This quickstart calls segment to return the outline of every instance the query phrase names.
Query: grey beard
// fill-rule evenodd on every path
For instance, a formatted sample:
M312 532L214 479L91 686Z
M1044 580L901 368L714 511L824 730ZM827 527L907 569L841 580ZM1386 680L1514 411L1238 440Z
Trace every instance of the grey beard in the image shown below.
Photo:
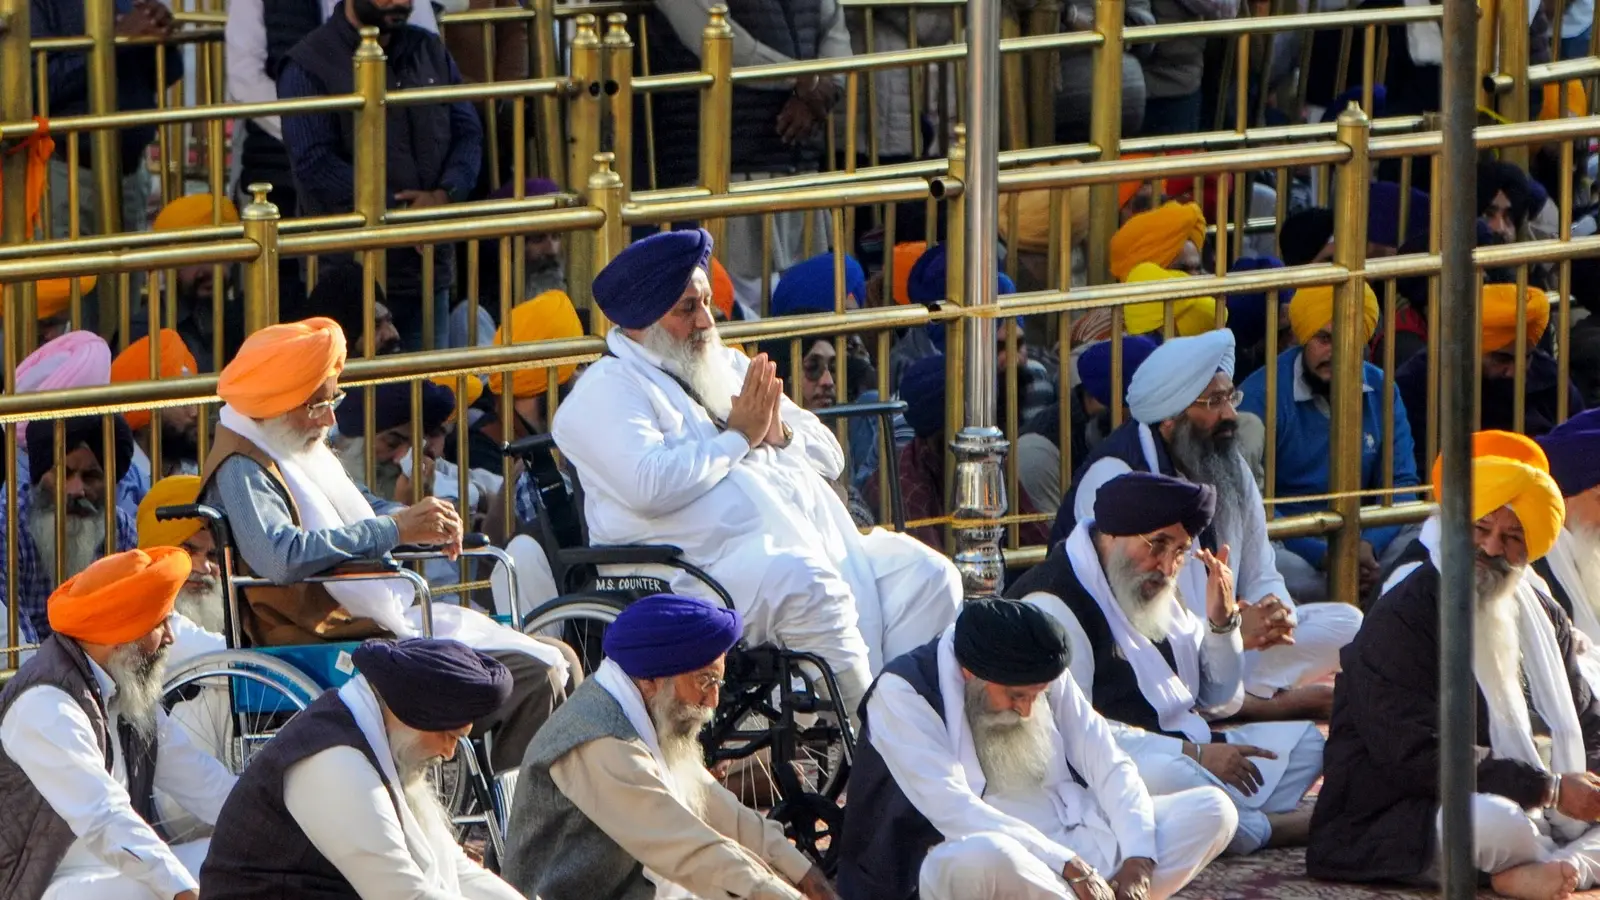
M1137 570L1136 563L1113 544L1103 567L1114 598L1135 631L1153 643L1158 643L1167 639L1171 631L1173 614L1177 603L1177 589L1175 580L1165 578L1161 573L1142 573ZM1165 583L1152 598L1145 599L1141 586L1157 576Z
M555 290L566 291L566 279L563 265L558 256L552 265L537 268L530 266L525 270L525 284L523 300L532 299L548 291Z
M1047 697L1042 694L1036 699L1028 717L1024 718L1014 711L996 711L989 709L983 681L972 677L965 684L964 708L978 761L987 782L986 792L1016 796L1038 791L1048 775L1052 743L1046 723L1051 715Z
M661 357L664 370L686 382L713 418L725 421L731 410L732 398L741 388L743 382L729 363L715 326L698 333L685 341L678 341L658 322L645 329L641 342L646 349Z
M197 585L192 581L184 585L175 599L175 609L200 628L220 635L224 630L224 598L219 578L204 576Z
M80 573L100 557L100 548L104 540L103 509L96 515L68 515L66 519L65 539L64 578L70 578ZM57 559L56 514L52 504L54 497L41 497L42 489L36 487L35 496L28 512L27 524L43 573L53 584Z
M1185 416L1179 419L1169 444L1169 451L1179 471L1194 482L1211 485L1217 491L1217 502L1212 524L1218 536L1240 534L1236 528L1243 514L1242 505L1248 493L1244 480L1246 476L1233 439L1228 440L1225 446L1219 447L1199 433L1192 421Z
M683 801L697 817L703 817L706 805L704 783L705 761L699 735L715 714L713 709L680 702L670 689L662 688L648 703L649 712L663 760L672 775Z
M162 647L152 654L146 655L134 644L123 644L114 649L107 661L106 670L116 686L116 703L119 717L130 725L146 743L154 741L156 726L156 713L163 691L167 647Z
M432 762L402 777L402 792L407 806L420 825L430 844L430 848L436 856L450 852L456 842L455 830L448 812L444 809L435 786L428 776Z
M321 426L309 432L295 427L289 422L286 415L258 421L265 449L276 458L295 458L301 456L309 449L319 443L326 443L330 429Z

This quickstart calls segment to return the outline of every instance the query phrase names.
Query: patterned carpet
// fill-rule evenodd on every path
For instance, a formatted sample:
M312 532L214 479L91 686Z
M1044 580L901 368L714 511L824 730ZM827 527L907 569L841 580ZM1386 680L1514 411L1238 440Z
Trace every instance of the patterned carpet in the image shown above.
M1300 849L1284 849L1263 852L1249 857L1229 858L1214 863L1183 891L1176 895L1177 900L1379 900L1385 898L1423 898L1438 896L1436 890L1412 889L1394 886L1361 886L1314 881L1304 875L1304 851ZM1587 900L1600 900L1600 891L1588 891L1573 896ZM1494 894L1482 890L1479 898L1494 898Z

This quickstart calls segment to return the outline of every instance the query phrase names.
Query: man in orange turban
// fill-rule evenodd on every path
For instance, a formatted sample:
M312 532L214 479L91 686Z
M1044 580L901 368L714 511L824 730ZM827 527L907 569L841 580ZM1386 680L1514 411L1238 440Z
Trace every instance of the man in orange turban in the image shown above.
M152 374L151 341L149 335L132 343L113 360L110 372L111 383L123 383L181 378L198 374L197 362L179 334L174 329L163 329L158 332L156 344L157 360ZM185 405L161 409L161 451L163 476L178 472L197 474L199 470L198 449L199 406ZM135 447L130 475L118 487L118 504L129 511L136 510L153 481L151 450L153 417L150 410L131 410L123 415L134 435Z
M27 836L27 853L8 853L0 863L0 882L8 886L7 896L88 900L136 897L193 899L210 840L170 843L158 832L157 791L203 824L213 825L236 780L218 761L194 745L163 707L163 681L173 636L169 619L190 570L190 556L176 547L122 552L102 559L61 585L49 599L49 619L54 631L0 693L0 801L17 835Z
M1600 781L1590 771L1600 749L1600 713L1576 664L1572 625L1529 564L1549 553L1562 527L1565 505L1542 449L1523 435L1490 430L1473 436L1471 518L1475 551L1472 635L1473 681L1460 687L1473 692L1480 710L1475 738L1477 791L1471 798L1475 862L1499 896L1557 898L1600 885ZM1306 866L1313 877L1349 881L1410 881L1429 878L1428 860L1438 852L1439 658L1446 636L1439 633L1441 518L1428 520L1411 554L1388 578L1359 635L1346 650L1327 748L1324 792L1316 810ZM1434 492L1441 493L1441 466L1433 468ZM1537 744L1530 721L1542 725Z
M1153 210L1133 216L1112 236L1110 248L1110 267L1112 275L1120 281L1126 280L1130 272L1141 263L1149 262L1166 269L1172 269L1191 275L1203 274L1200 249L1205 243L1207 221L1203 212L1195 203L1168 203Z
M207 264L186 266L176 269L176 301L177 321L172 325L189 344L207 371L214 371L215 360L211 360L215 329L222 326L215 319L215 299L220 292L225 297L224 312L237 308L230 295L236 280L233 266L221 266L222 283L217 285L216 277L219 267ZM213 194L197 194L178 198L162 209L153 222L153 231L168 231L213 226ZM232 201L223 196L221 203L221 225L239 224L239 215ZM229 322L230 334L236 334L240 322L235 318ZM230 343L239 339L232 336Z
M334 320L315 318L270 326L251 335L219 376L218 393L224 403L216 434L201 474L204 502L225 512L232 531L240 573L264 576L278 586L244 590L240 613L244 633L256 644L272 646L421 634L423 616L408 582L399 579L307 584L302 579L356 560L383 560L399 545L435 546L453 559L463 537L462 519L449 501L432 496L410 506L381 500L351 480L327 440L345 396L337 381L346 361L346 336ZM577 664L560 642L530 638L463 607L441 605L433 609L434 636L457 639L501 656L518 681L511 705L477 724L497 731L492 762L497 771L516 765L531 734L566 694L568 674Z

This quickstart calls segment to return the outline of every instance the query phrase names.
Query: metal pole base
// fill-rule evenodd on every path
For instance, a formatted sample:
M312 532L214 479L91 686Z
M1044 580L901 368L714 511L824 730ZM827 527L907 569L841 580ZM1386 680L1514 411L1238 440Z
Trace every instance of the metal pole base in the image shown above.
M1002 462L1009 445L1002 431L993 427L976 427L968 426L958 433L951 445L956 458L954 517L959 520L995 520L1006 512L1007 502ZM955 528L956 553L953 561L962 575L965 598L969 601L997 598L1004 584L1004 563L1001 545L1005 527L997 523Z

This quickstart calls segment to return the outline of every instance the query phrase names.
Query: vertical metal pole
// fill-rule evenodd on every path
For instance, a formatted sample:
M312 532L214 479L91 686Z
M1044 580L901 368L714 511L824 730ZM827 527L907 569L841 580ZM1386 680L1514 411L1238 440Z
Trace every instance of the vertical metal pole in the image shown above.
M1043 147L1055 144L1055 96L1060 67L1060 51L1050 50L1031 54L1029 58L1030 81L1028 91L1031 147ZM1053 34L1060 31L1061 11L1059 0L1045 0L1031 11L1029 32L1034 35Z
M0 20L5 28L0 33L0 84L25 85L32 81L30 49L30 5L28 0L0 0ZM29 153L15 152L4 155L0 167L0 182L3 186L3 213L0 217L0 242L13 246L34 239L27 226L26 184ZM26 122L33 118L32 91L26 90L0 91L0 120L7 122ZM5 328L5 337L15 345L19 359L32 349L28 336L35 328ZM16 284L10 295L17 301L18 322L34 321L34 312L25 301L27 293L23 284Z
M711 8L707 25L704 30L701 59L703 71L712 76L712 83L700 93L699 184L714 196L728 192L731 159L732 101L732 30L726 18L727 8L720 4ZM713 219L700 223L712 234L716 256L723 257L726 224L724 219Z
M606 90L609 96L611 119L609 149L614 156L610 167L621 180L624 203L627 198L627 189L632 183L633 125L634 94L631 83L634 64L634 44L626 29L627 15L615 12L607 17L608 29L603 42L605 52ZM595 182L591 175L591 186Z
M965 425L952 444L957 460L954 516L960 520L992 520L978 526L955 528L956 549L955 562L963 577L966 596L972 600L998 596L1005 575L1000 542L1003 528L993 521L1006 512L1007 503L1001 462L1009 444L996 425L996 320L980 310L997 304L998 162L999 143L998 98L1000 64L999 41L999 4L990 0L968 0L966 174L964 185L964 305L979 311L965 320Z
M1340 528L1331 536L1326 564L1330 596L1346 601L1357 599L1360 533L1359 522L1361 467L1363 332L1362 307L1364 299L1367 212L1369 191L1366 173L1370 171L1368 144L1370 121L1365 113L1353 106L1338 114L1337 139L1351 149L1351 159L1343 166L1336 197L1337 232L1335 259L1349 274L1335 288L1331 433L1330 438L1329 487L1338 497L1329 507L1344 518Z
M567 171L569 189L580 196L586 195L595 155L599 150L602 111L601 82L604 77L600 37L595 16L587 14L577 17L575 35L570 47L571 77L578 91L568 100ZM571 232L564 241L570 298L577 309L593 308L590 301L593 276L593 238L589 232Z
M89 82L89 112L95 116L106 116L116 111L116 75L114 38L115 18L114 4L109 0L88 0L84 3L85 31L94 42L88 58ZM97 201L99 234L110 235L122 231L120 133L117 129L98 128L92 133L91 156ZM120 310L131 304L134 298L119 296L119 290L110 286L121 283L123 279L108 279L99 292L98 329L105 334L117 325ZM68 176L75 179L80 173L72 172ZM24 82L9 82L15 88Z
M1442 208L1440 314L1436 319L1440 333L1439 446L1443 458L1440 503L1441 534L1440 621L1440 777L1443 862L1441 884L1445 900L1469 900L1476 896L1477 882L1470 798L1475 789L1476 693L1473 667L1474 549L1472 541L1472 500L1471 440L1479 327L1478 279L1471 255L1476 236L1469 226L1476 214L1473 182L1451 177L1444 181ZM1478 82L1475 57L1478 8L1472 0L1443 0L1442 149L1434 171L1466 173L1475 167L1474 131Z
M559 96L545 93L536 101L538 111L537 126L543 176L565 185L562 131ZM556 36L557 24L554 0L532 0L536 16L533 23L534 41L538 78L549 79L559 76L559 65Z
M604 222L594 233L593 252L593 266L596 273L603 269L627 244L627 231L622 219L622 208L628 188L617 172L613 171L614 155L608 152L596 154L594 158L594 170L589 178L588 195L590 204L603 210L607 216ZM603 337L611 326L596 304L590 308L591 334Z
M256 258L245 263L243 272L245 329L247 336L275 322L274 302L278 292L279 251L278 246L279 209L267 199L272 186L267 183L251 183L248 188L254 198L240 214L245 237L256 242L261 247Z
M1511 122L1526 122L1529 117L1529 89L1527 81L1530 44L1528 18L1528 0L1499 0L1496 8L1498 15L1498 63L1494 70L1511 78L1511 88L1496 98L1499 112ZM1501 159L1526 169L1529 161L1527 145L1516 145L1501 149ZM1560 23L1559 18L1552 24L1559 34Z
M1103 41L1094 51L1094 75L1090 130L1092 143L1097 147L1102 161L1118 159L1119 153L1121 116L1122 110L1123 0L1099 0L1096 5L1095 26ZM1114 181L1091 186L1087 266L1088 284L1106 284L1112 281L1109 268L1109 248L1111 238L1118 228L1118 187ZM1117 335L1113 335L1113 354L1121 351ZM1120 404L1113 409L1114 421L1120 421Z
M361 40L354 57L354 82L364 104L356 114L354 151L356 179L354 200L356 212L366 217L366 227L375 227L383 223L387 208L386 143L386 55L377 40L379 31L375 28L361 28Z

